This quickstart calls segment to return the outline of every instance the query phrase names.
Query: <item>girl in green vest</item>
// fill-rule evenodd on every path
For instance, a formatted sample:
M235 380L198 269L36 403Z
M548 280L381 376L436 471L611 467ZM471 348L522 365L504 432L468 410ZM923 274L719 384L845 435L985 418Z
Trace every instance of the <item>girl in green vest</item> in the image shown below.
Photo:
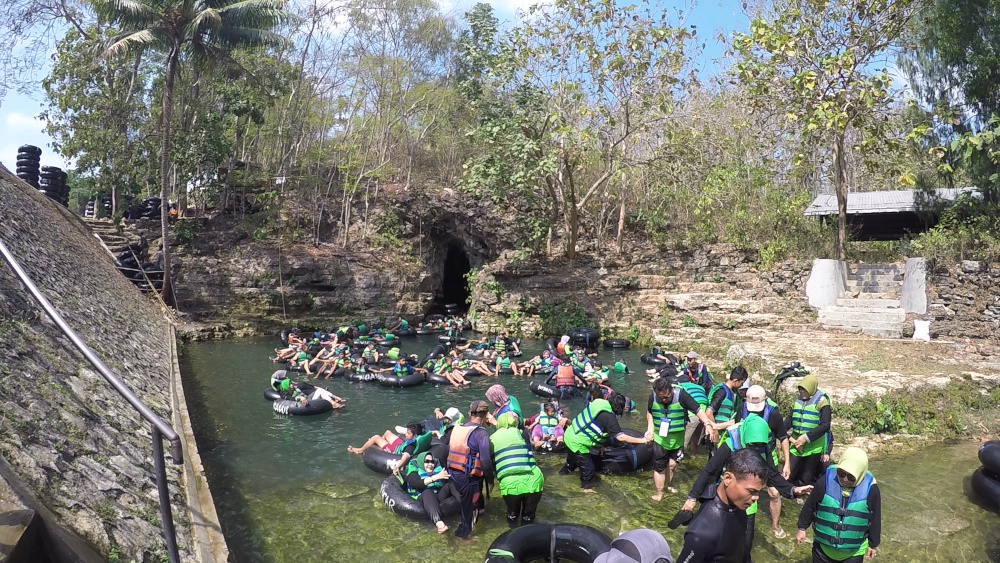
M814 563L861 563L876 556L881 537L881 498L878 486L873 476L868 470L868 459L866 453L858 447L846 448L838 465L831 465L813 489L804 505L798 520L797 544L802 544L806 538L806 531L811 524L814 528L814 540L811 558Z
M506 516L509 527L513 528L534 522L536 510L542 495L544 480L541 470L536 466L532 449L525 442L517 426L517 420L512 412L504 412L497 420L497 430L490 438L492 458L499 484L500 492L506 506Z

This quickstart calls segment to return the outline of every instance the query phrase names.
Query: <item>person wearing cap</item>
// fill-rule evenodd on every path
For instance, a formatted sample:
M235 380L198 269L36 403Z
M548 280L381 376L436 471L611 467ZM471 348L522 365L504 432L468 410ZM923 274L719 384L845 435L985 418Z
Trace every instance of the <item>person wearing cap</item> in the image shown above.
M396 474L405 467L410 458L430 448L431 434L425 431L421 423L417 422L408 422L405 427L404 437L400 437L391 430L387 430L381 435L374 435L360 448L348 446L348 453L363 454L365 450L373 446L377 446L389 453L397 454L402 456L393 470L393 474Z
M864 450L853 446L845 449L838 464L829 467L813 489L803 506L799 517L796 541L800 546L805 540L807 530L811 525L815 528L812 555L812 563L859 563L875 558L881 538L881 494L875 479L868 469L868 457Z
M676 466L683 458L683 448L688 417L688 413L693 413L705 426L713 442L717 439L711 420L702 405L691 396L690 392L679 385L672 385L667 378L655 379L647 405L647 429L645 435L646 439L653 441L653 479L655 491L651 498L655 501L661 500L666 486L667 492L674 493L678 491L671 485Z
M542 495L544 480L541 470L536 465L532 449L526 444L520 431L517 427L517 421L512 412L505 412L497 418L497 430L490 436L491 454L499 483L500 493L505 503L507 523L510 528L533 523L535 519L535 514Z
M565 466L559 470L561 475L568 475L579 467L581 488L586 493L593 493L593 483L597 482L596 469L596 459L600 448L607 444L612 437L619 442L634 444L643 444L648 442L650 438L646 437L637 438L623 433L616 418L623 415L627 404L627 399L622 395L614 393L607 399L603 399L600 387L594 384L590 389L590 402L572 422L564 435L564 442L568 450Z
M452 429L449 441L449 454L447 460L447 468L460 497L462 521L455 534L458 539L466 539L471 537L477 513L477 500L481 500L483 482L493 484L494 468L490 454L490 443L489 436L483 425L489 412L489 403L477 399L470 404L469 413L469 421Z
M664 537L654 530L642 528L628 531L622 534L612 541L610 551L599 555L594 559L594 563L673 563L669 545Z
M744 366L735 366L726 381L714 385L708 394L708 402L707 413L713 420L713 427L717 432L731 425L736 412L740 409L741 397L738 392L743 383L747 381L749 376ZM709 443L709 458L714 454L715 442Z
M733 563L745 563L749 560L746 555L747 510L758 498L765 485L768 469L763 457L755 450L744 448L731 453L726 467L711 499L703 503L688 525L684 538L684 545L676 561L685 563L706 562Z
M681 365L680 374L683 380L700 385L707 392L714 382L713 377L706 366L698 361L698 354L692 350L685 355L686 361Z
M699 474L681 511L690 511L694 509L696 500L702 498L712 483L716 483L721 475L725 472L726 465L734 452L746 449L759 453L767 466L766 485L775 492L771 499L777 499L779 510L781 500L779 494L790 499L797 495L806 494L811 490L811 486L794 487L780 474L774 465L769 447L770 439L770 431L766 422L756 414L750 414L747 418L726 430L715 454ZM748 557L753 546L755 517L757 510L756 500L746 511L748 519L745 541L746 545L745 553ZM786 536L779 526L776 518L772 518L772 528L779 539Z
M459 493L449 480L450 476L447 470L441 467L438 461L431 452L427 451L416 459L407 464L405 476L402 480L407 493L413 499L420 500L429 518L435 525L439 534L447 533L448 527L441 519L440 508L440 503L450 497L459 498Z
M785 421L786 427L791 428L790 447L790 473L789 480L798 484L813 484L820 475L822 458L826 452L828 440L826 435L831 429L832 404L828 395L818 387L818 379L810 373L801 379L798 385L798 395L791 414Z
M745 399L738 410L736 420L741 421L752 415L759 417L766 422L769 430L768 441L768 448L771 454L773 464L778 467L780 450L783 462L780 473L787 480L790 474L789 442L784 421L776 404L768 397L764 387L757 385L753 385L747 390ZM785 537L785 532L781 529L779 522L781 511L781 500L778 490L773 486L769 486L768 491L772 530L776 538L780 539Z

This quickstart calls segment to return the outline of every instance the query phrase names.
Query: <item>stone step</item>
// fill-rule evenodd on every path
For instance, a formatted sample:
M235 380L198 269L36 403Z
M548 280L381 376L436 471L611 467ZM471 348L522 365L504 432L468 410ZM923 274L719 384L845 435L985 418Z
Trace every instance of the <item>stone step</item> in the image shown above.
M880 301L893 300L899 300L900 296L900 291L886 292L853 292L849 291L848 293L858 293L853 298L860 300Z
M848 268L848 272L852 274L877 272L878 273L901 273L904 271L904 267L897 264L859 264Z
M822 325L824 329L838 330L847 332L858 333L862 333L866 335L878 338L901 338L902 334L901 327L880 328L847 326L827 325Z
M865 298L861 299L855 298L841 298L836 301L837 307L861 308L898 309L901 305L900 299L871 299Z
M903 274L872 274L870 275L848 275L847 280L849 283L853 281L867 281L883 283L888 282L903 282Z
M868 308L846 307L838 307L834 306L821 309L818 314L818 319L822 322L829 320L842 320L849 321L853 320L862 321L874 320L881 321L904 322L906 314L902 309L896 308Z
M893 285L873 284L861 285L847 284L845 290L849 293L856 293L854 292L870 294L881 293L885 294L892 293L898 293L902 290L902 285Z

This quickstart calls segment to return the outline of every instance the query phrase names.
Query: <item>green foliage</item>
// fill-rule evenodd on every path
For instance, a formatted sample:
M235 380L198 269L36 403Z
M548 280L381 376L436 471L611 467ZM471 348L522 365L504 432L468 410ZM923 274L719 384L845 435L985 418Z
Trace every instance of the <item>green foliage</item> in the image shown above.
M693 317L688 315L683 318L682 325L689 328L692 327L698 327L697 323Z
M592 320L584 308L578 302L566 302L542 307L539 317L542 334L553 335L560 335L565 334L574 327L587 326L592 326Z
M879 397L868 394L858 398L848 405L834 405L835 415L851 421L853 431L858 434L899 433L934 433L936 437L952 437L964 430L963 415L971 411L992 408L1000 393L1000 389L994 387L984 390L967 379L953 381L943 387L927 386L910 390L897 390Z
M638 289L640 285L638 277L632 276L617 276L612 282L612 286L626 290L634 289Z
M370 241L376 248L380 248L388 250L397 250L405 248L408 244L404 241L402 225L395 213L386 213L379 216L375 221L375 231L371 236Z
M506 292L506 288L498 281L494 278L490 278L482 283L483 291L490 294L493 294L498 301L502 299Z
M659 314L657 318L657 324L662 328L667 328L669 327L673 312L669 305L664 303L660 308Z
M471 268L464 276L469 296L466 300L466 304L471 305L472 301L473 290L478 282L477 279L481 272L481 268Z
M732 319L726 319L725 323L724 324L725 329L728 330L732 331L736 329L737 327L737 323Z
M179 219L174 223L173 228L175 239L179 244L189 244L194 242L197 238L199 230L199 226L197 220L191 219Z

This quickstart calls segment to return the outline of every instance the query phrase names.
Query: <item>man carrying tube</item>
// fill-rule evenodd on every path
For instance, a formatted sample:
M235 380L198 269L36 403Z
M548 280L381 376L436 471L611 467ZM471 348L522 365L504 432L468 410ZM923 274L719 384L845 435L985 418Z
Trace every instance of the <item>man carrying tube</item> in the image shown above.
M649 441L647 437L634 437L623 433L616 418L623 415L628 401L623 395L612 393L607 400L603 398L600 386L595 384L590 387L591 401L571 423L564 436L564 443L568 450L566 464L560 471L560 475L567 475L579 467L581 472L580 476L582 492L593 493L593 483L597 481L596 470L596 458L600 456L600 451L612 437L619 442L634 444L643 444Z
M459 494L461 508L462 520L454 535L460 539L467 539L471 537L477 514L476 499L481 494L483 482L492 483L494 476L494 469L490 454L490 441L489 436L483 425L489 410L489 404L481 400L471 402L469 413L469 421L452 429L449 441L449 454L447 460L447 468L453 483Z

